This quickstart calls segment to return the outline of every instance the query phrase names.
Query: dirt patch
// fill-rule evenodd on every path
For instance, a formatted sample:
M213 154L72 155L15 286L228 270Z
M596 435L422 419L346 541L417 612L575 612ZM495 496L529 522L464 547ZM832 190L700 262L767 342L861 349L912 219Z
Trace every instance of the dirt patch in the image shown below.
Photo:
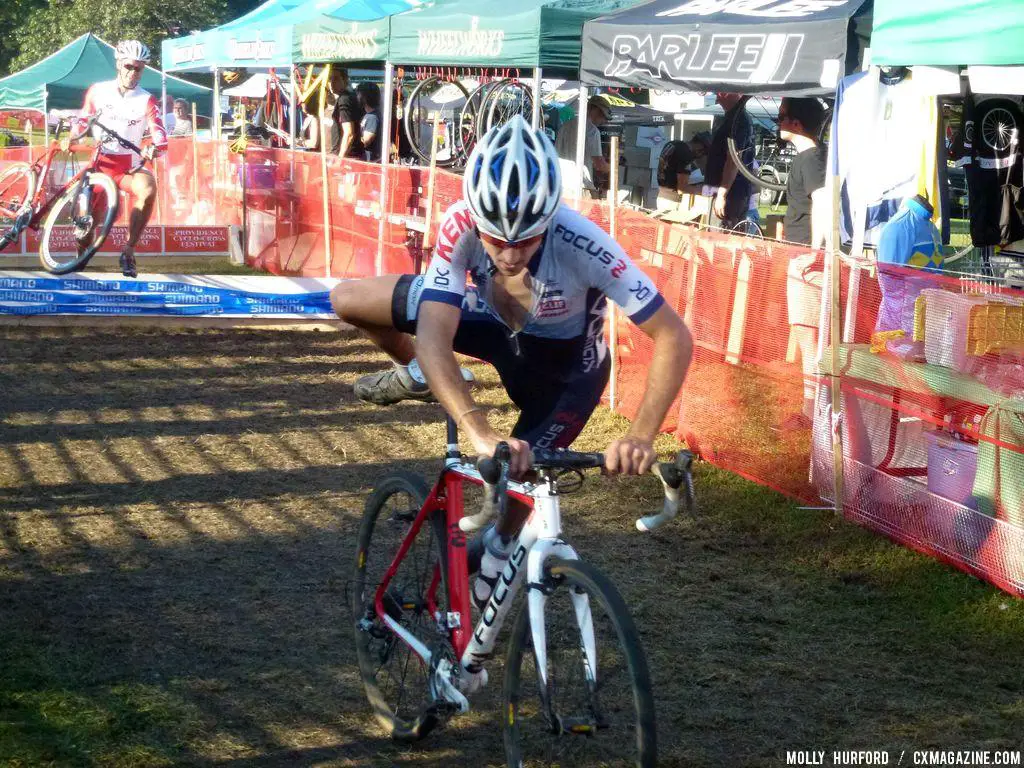
M54 329L2 329L0 369L0 612L0 761L8 765L497 765L503 762L495 683L476 710L410 750L383 740L367 712L357 673L345 596L363 502L376 480L395 467L436 474L443 438L439 406L409 403L382 409L355 402L350 386L357 376L381 367L384 358L353 334L249 331L107 332ZM784 766L786 749L1019 748L1024 725L1021 603L960 574L870 535L826 513L801 511L785 499L729 475L700 467L701 514L648 537L637 534L631 520L657 507L660 488L650 478L592 482L565 503L566 527L578 548L613 577L630 603L653 669L663 765ZM515 419L491 370L476 365L481 399L499 406L496 418L508 427ZM626 423L601 411L578 444L598 450Z

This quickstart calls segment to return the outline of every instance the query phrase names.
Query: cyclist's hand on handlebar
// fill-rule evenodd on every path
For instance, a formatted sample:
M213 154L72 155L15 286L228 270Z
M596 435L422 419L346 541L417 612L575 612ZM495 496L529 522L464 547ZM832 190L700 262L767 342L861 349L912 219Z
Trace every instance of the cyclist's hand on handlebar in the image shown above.
M504 442L508 444L510 452L509 475L512 479L521 479L531 467L532 461L530 445L525 441L511 437L504 437L494 432L489 433L473 437L474 450L482 457L493 457L499 443Z
M656 459L652 441L628 435L612 442L605 451L605 470L610 474L633 474L642 475L649 471Z

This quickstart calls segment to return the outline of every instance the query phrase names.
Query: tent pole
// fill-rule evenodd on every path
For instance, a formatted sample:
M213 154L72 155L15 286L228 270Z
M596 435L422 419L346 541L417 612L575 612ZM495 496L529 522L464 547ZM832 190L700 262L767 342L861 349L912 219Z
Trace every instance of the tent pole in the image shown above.
M43 148L47 147L49 144L49 134L48 111L47 105L48 97L48 91L45 87L43 90L43 104L44 126L44 141Z
M588 87L581 85L579 89L577 104L577 131L576 150L577 184L575 195L577 200L582 200L584 187L583 180L583 175L585 152L586 120L586 106L588 98Z
M839 218L841 214L841 195L839 182L837 178L831 188L832 210L829 250L826 257L831 260L831 280L830 291L831 307L830 340L831 351L830 366L831 404L831 418L829 426L832 440L833 458L834 502L836 514L843 515L844 461L844 454L842 438L842 402L840 366L841 320L841 272Z
M538 67L534 69L533 99L531 121L531 127L535 130L542 126L541 115L541 88L543 76L542 68Z
M385 62L384 81L384 89L380 130L381 158L380 156L381 180L379 213L380 215L377 258L375 268L375 274L379 276L383 274L385 229L390 215L390 204L388 198L388 171L390 163L390 141L393 81L394 67L390 60Z
M221 126L220 107L219 67L214 66L213 71L214 84L213 89L212 121L213 131L211 145L213 152L213 160L214 182L211 188L213 216L214 221L217 221L217 189L219 178Z
M161 69L161 103L160 107L161 111L161 117L163 120L166 116L166 110L167 84L166 80L167 80L166 72ZM165 124L165 130L168 128Z
M609 232L613 241L616 237L616 213L619 166L618 162L619 152L619 136L616 132L610 138L610 148L611 160L609 186ZM609 344L611 355L611 369L609 387L609 409L615 411L617 403L618 343L616 305L612 302L608 302L608 318L611 324L610 331Z

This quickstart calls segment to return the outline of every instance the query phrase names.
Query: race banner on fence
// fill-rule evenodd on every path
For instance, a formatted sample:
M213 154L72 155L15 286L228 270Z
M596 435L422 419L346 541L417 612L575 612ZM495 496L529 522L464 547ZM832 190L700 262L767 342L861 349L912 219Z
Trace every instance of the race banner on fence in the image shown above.
M229 242L228 227L224 226L149 226L144 229L135 248L136 254L144 255L180 256L187 255L221 255L229 252ZM0 252L0 257L21 257L38 253L41 232L27 229L18 242ZM128 227L117 225L112 228L99 253L104 254L118 254L127 240ZM54 228L57 242L53 245L59 250L72 248L73 240L70 226Z
M293 278L269 276L142 275L136 279L127 279L115 274L98 273L57 276L42 272L10 272L0 273L0 315L32 316L45 315L176 316L238 318L260 316L314 320L337 319L329 303L329 292L340 280L327 278Z

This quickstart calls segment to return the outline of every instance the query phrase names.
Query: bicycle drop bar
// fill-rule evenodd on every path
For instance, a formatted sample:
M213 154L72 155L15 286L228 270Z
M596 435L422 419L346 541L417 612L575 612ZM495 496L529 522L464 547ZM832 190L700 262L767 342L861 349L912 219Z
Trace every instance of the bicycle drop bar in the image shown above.
M685 450L679 452L673 462L658 462L650 469L662 482L665 494L664 504L661 513L640 518L636 522L637 529L643 532L654 530L677 515L681 504L685 503L688 511L692 511L695 503L695 494L692 477L692 454ZM477 467L484 484L484 497L481 511L475 515L463 517L458 524L463 532L470 533L482 528L492 519L503 513L507 497L509 449L506 443L500 443L493 457L485 457L478 460ZM563 450L535 449L531 452L533 468L578 470L604 467L605 458L603 454Z
M96 119L91 119L91 124L97 126L124 148L132 151L138 154L142 155L142 149L137 146L129 140L125 139L115 132L105 126Z

